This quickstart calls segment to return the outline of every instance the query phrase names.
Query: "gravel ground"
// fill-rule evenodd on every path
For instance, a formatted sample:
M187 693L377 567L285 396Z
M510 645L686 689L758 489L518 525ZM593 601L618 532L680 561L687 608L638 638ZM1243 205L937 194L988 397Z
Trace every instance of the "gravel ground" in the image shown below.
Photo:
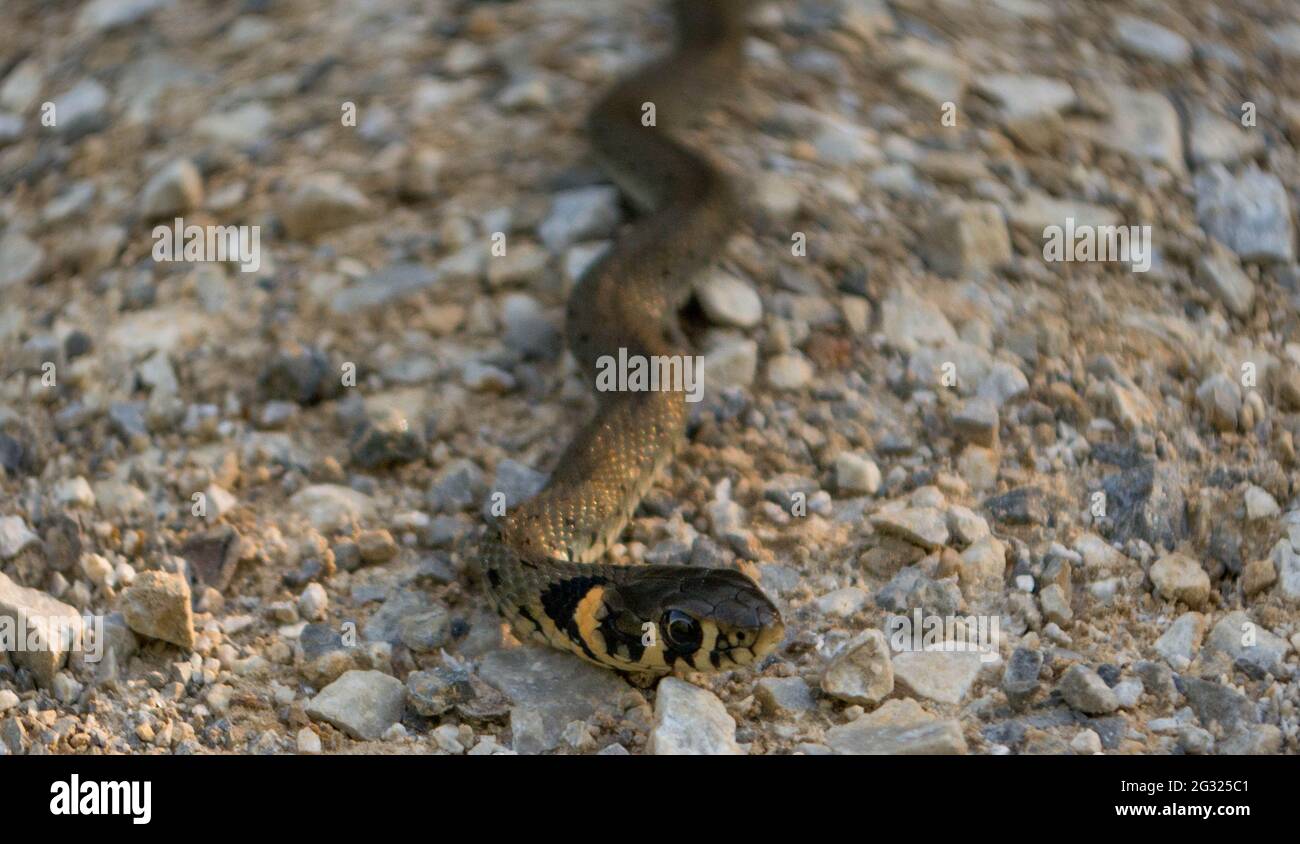
M592 401L561 348L563 298L629 213L586 155L580 120L602 87L665 45L670 23L658 2L336 0L16 2L0 40L0 636L23 620L69 618L67 636L0 654L0 753L1296 753L1300 748L1300 470L1300 272L1295 249L1300 180L1300 13L1294 3L816 0L762 4L755 12L745 93L690 135L744 184L750 212L689 314L709 379L688 447L640 509L617 558L740 568L761 580L787 618L788 639L757 671L669 678L646 690L561 653L520 646L501 630L460 550L497 491L510 503L536 490ZM259 226L258 264L159 260L153 226ZM1043 241L1069 217L1072 225L1150 226L1151 252L1125 261L1052 260ZM894 618L959 618L948 639L985 628L987 652L901 647L889 635ZM99 634L100 660L74 646L83 615Z

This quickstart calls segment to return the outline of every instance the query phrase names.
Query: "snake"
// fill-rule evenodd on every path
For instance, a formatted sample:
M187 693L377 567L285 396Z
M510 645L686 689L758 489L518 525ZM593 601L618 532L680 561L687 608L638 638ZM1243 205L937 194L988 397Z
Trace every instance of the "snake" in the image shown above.
M594 374L605 359L682 360L690 348L677 316L691 297L693 279L715 259L741 218L737 192L723 171L669 132L732 94L743 67L746 0L671 0L677 40L669 53L614 83L587 115L585 131L597 162L637 213L634 221L578 279L566 303L566 344L596 394L596 413L571 439L542 490L487 525L475 553L494 606L519 640L548 645L633 678L692 671L717 672L753 666L776 649L785 635L779 609L755 582L737 569L602 562L659 474L685 444L689 407L679 380L666 379L655 389L601 390Z

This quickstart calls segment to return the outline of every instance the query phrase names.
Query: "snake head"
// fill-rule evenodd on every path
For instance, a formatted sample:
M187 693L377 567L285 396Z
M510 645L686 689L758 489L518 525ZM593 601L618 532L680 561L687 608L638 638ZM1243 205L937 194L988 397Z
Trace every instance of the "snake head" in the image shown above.
M772 652L784 637L784 626L778 609L754 582L738 571L723 569L696 569L667 566L651 566L633 570L636 574L608 591L604 597L612 626L640 637L643 648L636 655L642 669L669 672L678 668L702 671L723 671L750 665Z

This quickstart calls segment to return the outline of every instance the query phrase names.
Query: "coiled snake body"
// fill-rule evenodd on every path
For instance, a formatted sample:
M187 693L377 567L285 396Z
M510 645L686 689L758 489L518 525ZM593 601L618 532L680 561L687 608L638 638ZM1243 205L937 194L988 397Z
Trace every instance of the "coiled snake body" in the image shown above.
M657 474L682 444L688 414L684 393L663 385L657 390L598 393L598 412L566 448L546 488L490 527L478 549L479 563L496 607L519 637L561 648L599 665L633 674L664 674L676 669L714 671L752 664L777 646L785 633L778 610L755 583L736 570L667 566L627 566L593 562L615 541ZM680 356L688 352L675 315L690 295L690 279L718 253L732 231L739 209L725 175L663 130L680 124L711 98L731 89L742 67L744 0L673 0L679 40L672 54L619 82L590 112L586 128L601 166L644 214L578 282L567 305L567 341L580 366L591 375L603 355ZM643 125L646 103L654 104L655 125Z

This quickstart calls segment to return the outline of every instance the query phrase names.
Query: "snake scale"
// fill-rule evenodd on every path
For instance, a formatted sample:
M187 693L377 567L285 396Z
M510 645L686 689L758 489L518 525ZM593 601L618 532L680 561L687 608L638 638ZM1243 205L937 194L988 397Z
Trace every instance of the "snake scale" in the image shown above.
M685 441L687 406L684 393L662 384L659 390L597 392L597 411L565 449L545 489L488 527L476 553L493 603L521 640L541 642L630 675L661 675L677 670L720 671L753 664L778 646L785 632L778 609L754 582L737 570L655 565L624 565L596 562L618 537L655 478ZM740 214L735 194L724 173L666 132L733 90L742 69L744 0L673 0L678 39L673 52L616 83L589 113L586 130L600 165L641 213L636 221L578 281L568 302L566 335L569 348L583 371L592 376L602 356L688 354L676 314L690 297L692 277L709 264L725 244ZM647 104L654 104L654 121L643 121Z

